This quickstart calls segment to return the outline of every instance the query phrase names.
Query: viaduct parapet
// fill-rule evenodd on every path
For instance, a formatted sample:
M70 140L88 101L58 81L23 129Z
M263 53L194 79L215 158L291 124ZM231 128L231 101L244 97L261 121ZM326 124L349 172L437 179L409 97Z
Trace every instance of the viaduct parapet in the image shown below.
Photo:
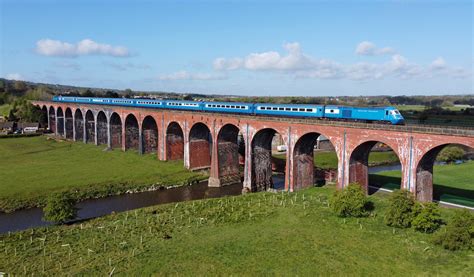
M338 188L343 188L352 182L358 182L363 188L368 189L368 159L370 151L374 145L380 142L391 148L400 159L402 175L401 188L409 190L421 201L431 201L433 197L433 167L436 156L448 144L458 144L474 148L474 129L412 126L398 126L344 122L325 121L316 119L280 118L154 109L42 101L34 101L47 115L49 128L53 132L68 139L125 150L135 149L142 153L155 153L160 160L172 160L183 159L185 168L192 169L210 168L209 186L221 186L242 181L241 167L243 167L243 179L244 191L260 191L273 187L272 178L272 140L276 132L280 134L286 147L285 189L292 191L311 186L315 184L315 170L313 164L314 146L318 137L323 134L334 146L338 158L337 181Z

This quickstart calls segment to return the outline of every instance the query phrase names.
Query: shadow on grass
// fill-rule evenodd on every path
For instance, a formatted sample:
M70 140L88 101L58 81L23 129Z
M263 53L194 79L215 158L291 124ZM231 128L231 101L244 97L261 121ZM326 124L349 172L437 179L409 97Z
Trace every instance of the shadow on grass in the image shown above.
M443 185L438 184L434 184L433 193L433 198L438 201L442 201L474 207L474 190L465 189L450 187ZM383 176L381 175L371 174L369 179L371 188L369 188L369 194L374 194L382 188L392 190L396 189L400 189L401 179L400 177Z

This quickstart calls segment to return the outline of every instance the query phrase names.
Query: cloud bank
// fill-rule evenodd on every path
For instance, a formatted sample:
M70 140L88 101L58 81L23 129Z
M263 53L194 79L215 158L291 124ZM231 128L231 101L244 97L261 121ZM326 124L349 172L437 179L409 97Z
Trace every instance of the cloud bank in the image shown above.
M361 55L383 55L392 54L389 60L383 63L376 63L362 62L354 64L343 64L329 59L319 58L315 58L303 52L299 42L287 43L282 46L287 51L284 54L274 51L263 52L259 53L252 53L244 57L240 57L226 58L222 57L216 58L213 62L214 69L218 71L249 70L250 71L273 71L292 75L298 78L329 79L344 79L359 80L380 79L388 77L394 77L404 79L419 77L432 77L436 75L443 75L455 78L464 78L470 76L471 73L462 68L449 66L443 58L439 57L432 61L430 65L424 66L408 61L405 57L397 53L390 47L378 48L372 43L365 41L358 44L356 48L356 54Z
M98 43L90 39L86 39L82 40L75 44L64 42L58 40L46 39L42 39L37 41L35 51L39 54L44 56L57 57L74 57L90 55L99 55L117 57L129 57L130 53L128 49L122 46L113 46L108 44Z

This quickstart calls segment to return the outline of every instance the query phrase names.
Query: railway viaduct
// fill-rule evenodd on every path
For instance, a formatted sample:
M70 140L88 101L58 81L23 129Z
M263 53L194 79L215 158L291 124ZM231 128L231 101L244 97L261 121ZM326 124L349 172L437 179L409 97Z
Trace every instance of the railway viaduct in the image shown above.
M271 142L276 133L280 134L286 146L285 189L292 191L315 185L315 171L313 163L314 147L317 137L322 135L329 139L334 147L338 157L337 186L343 188L352 182L358 182L367 192L368 186L368 156L373 146L379 142L384 143L396 153L401 163L402 173L401 187L414 193L419 201L431 201L433 197L433 167L436 156L448 144L458 144L474 148L474 129L460 129L439 127L405 126L396 126L347 122L339 122L298 118L278 118L241 115L169 110L41 101L33 101L47 116L49 129L53 132L68 139L125 150L134 149L142 153L156 153L160 160L170 160L183 159L185 168L192 169L210 168L209 186L221 186L241 181L241 171L243 163L243 185L245 191L261 191L272 187L272 163Z

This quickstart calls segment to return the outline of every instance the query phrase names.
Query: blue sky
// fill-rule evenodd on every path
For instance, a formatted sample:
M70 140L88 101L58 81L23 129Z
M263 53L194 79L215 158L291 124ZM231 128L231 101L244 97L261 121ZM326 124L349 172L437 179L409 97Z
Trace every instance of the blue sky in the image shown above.
M123 89L269 96L284 95L326 96L331 95L365 95L464 94L473 93L473 1L119 1L48 1L0 0L1 19L0 24L0 77L42 82Z

